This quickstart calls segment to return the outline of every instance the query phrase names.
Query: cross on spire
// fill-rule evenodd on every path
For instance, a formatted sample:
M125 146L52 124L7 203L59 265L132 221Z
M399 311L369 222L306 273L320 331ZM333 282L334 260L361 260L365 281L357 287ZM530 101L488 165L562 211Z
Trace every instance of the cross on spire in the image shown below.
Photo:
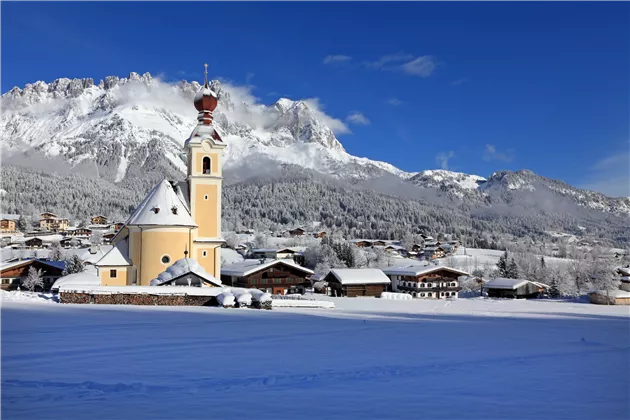
M204 85L207 85L208 83L208 63L204 64L205 71L204 74Z

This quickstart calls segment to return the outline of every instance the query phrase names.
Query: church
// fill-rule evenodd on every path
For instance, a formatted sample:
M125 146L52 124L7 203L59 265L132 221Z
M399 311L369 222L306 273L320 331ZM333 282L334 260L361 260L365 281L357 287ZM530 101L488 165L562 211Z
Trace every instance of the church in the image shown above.
M208 275L216 279L220 278L220 251L223 240L221 236L222 152L226 146L213 124L213 113L218 103L217 96L208 83L207 64L204 84L194 98L194 105L198 112L198 123L185 143L187 154L187 178L183 181L172 181L164 180L151 190L112 240L113 248L96 263L99 278L102 286L119 286L130 285L147 286L177 261L183 258L194 259Z

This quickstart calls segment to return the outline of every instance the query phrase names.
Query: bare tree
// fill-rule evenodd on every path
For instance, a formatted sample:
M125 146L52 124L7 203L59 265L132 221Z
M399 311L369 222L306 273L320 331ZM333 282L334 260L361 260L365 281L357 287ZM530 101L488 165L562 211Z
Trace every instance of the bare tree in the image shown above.
M38 287L43 287L44 283L43 284L42 271L40 268L39 270L34 267L30 267L29 269L27 278L21 283L26 289L30 291L34 291Z

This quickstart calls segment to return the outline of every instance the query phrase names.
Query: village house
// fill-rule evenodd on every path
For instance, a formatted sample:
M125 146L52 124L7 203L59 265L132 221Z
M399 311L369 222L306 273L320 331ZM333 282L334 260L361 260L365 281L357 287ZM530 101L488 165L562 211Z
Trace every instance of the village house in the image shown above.
M425 259L434 259L443 258L447 255L446 254L445 250L440 246L426 246L423 251L423 255Z
M278 249L272 248L262 248L258 249L252 249L252 257L258 259L262 258L275 259L293 259L293 257L297 251L292 248L282 248Z
M496 278L483 285L483 290L487 292L488 297L501 298L536 298L542 296L550 288L547 285L537 282L521 279Z
M327 283L331 296L343 296L347 297L370 296L375 297L380 295L390 283L390 279L379 269L366 268L362 269L354 268L355 269L333 269L324 277L323 282Z
M306 230L300 227L288 231L290 236L294 237L297 236L303 236L306 234Z
M190 136L185 142L187 174L184 181L162 181L151 190L112 239L113 247L96 265L102 285L132 285L147 286L178 259L193 258L210 276L220 278L221 246L224 242L221 235L222 154L226 146L213 123L213 113L218 103L217 94L210 88L206 70L204 83L193 99L194 106L198 113L197 123Z
M322 238L326 236L327 232L325 231L315 231L317 232L313 232L313 237L316 238Z
M301 292L306 286L310 286L309 277L314 274L313 271L299 265L289 260L251 259L247 259L243 261L221 267L221 282L225 285L230 286L259 289L274 294L284 294Z
M69 220L66 218L62 218L52 213L48 212L45 212L40 215L39 225L41 229L50 231L55 232L66 231L69 227Z
M1 290L14 290L18 288L28 276L29 269L32 267L38 270L41 269L42 271L43 286L36 291L48 291L54 282L61 277L65 266L64 261L47 261L36 259L28 259L14 262L0 266Z
M0 233L13 233L17 231L17 228L16 221L11 219L3 218L4 219L0 219Z
M387 252L394 254L397 254L403 256L407 254L407 251L405 247L400 245L388 244L383 249Z
M91 224L96 225L103 225L108 224L108 218L102 215L95 215L97 216L92 216L90 219Z
M408 293L415 297L422 298L440 299L449 298L457 298L461 288L459 280L460 276L469 276L469 274L461 270L443 266L431 265L424 266L418 265L413 265L405 267L390 267L382 270L391 280L390 291Z
M111 227L115 232L117 232L124 226L124 222L116 222L112 224Z
M70 228L65 231L64 234L67 237L74 237L79 236L84 237L88 237L92 235L92 230L88 228L77 227L75 228Z

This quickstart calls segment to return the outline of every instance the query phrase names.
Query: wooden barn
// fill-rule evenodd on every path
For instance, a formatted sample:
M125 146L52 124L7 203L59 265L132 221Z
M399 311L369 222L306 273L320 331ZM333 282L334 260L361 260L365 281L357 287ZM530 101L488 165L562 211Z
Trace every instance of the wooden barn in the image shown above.
M536 282L520 279L496 278L483 285L483 290L487 292L488 297L505 298L535 298L541 296L546 290L548 286Z
M254 288L266 291L273 294L280 294L297 293L304 290L305 286L310 286L309 277L314 274L312 270L302 267L290 260L248 259L243 261L221 267L221 281L223 285L248 288Z
M0 266L1 290L15 290L26 278L31 267L42 270L43 286L40 291L48 291L54 282L61 277L66 263L59 261L45 261L37 259L28 259L14 262Z
M344 296L348 297L367 296L379 297L390 283L389 278L379 269L332 269L326 276L323 281L327 283L332 296Z
M297 228L289 231L290 236L302 236L306 234L306 230L300 227Z

